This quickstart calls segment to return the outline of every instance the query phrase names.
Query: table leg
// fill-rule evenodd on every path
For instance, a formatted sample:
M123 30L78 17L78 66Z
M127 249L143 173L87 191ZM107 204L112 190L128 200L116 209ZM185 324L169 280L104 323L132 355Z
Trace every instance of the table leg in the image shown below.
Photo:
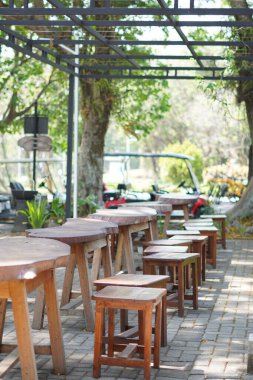
M188 205L183 205L184 217L185 221L187 222L189 219Z
M215 267L216 269L216 246L217 234L216 232L212 234L209 237L210 253L211 259L211 263L214 269Z
M109 245L106 246L101 249L102 259L102 263L104 272L104 276L107 277L112 276L112 266L111 251Z
M101 265L102 253L102 249L100 248L101 249L97 249L93 252L92 269L91 275L92 283L99 278L99 273Z
M124 237L122 233L120 232L118 236L118 241L116 255L115 259L114 268L115 274L116 274L121 270L122 260L123 245Z
M36 330L38 330L42 329L43 325L45 308L45 302L44 289L43 284L36 289L36 297L35 301L33 317L32 328Z
M56 283L55 274L54 270L48 271L44 281L45 297L46 306L47 310L48 324L51 346L53 366L55 375L65 374L65 358L63 342L62 336L62 332L58 304L56 288Z
M166 212L165 215L164 222L163 237L166 238L166 232L169 228L169 227L171 212Z
M22 378L26 380L36 380L38 379L35 361L34 346L33 348L31 330L29 320L29 312L27 302L27 294L26 290L25 281L14 281L9 283L10 294L12 301L12 307L14 316L14 320L19 351L20 365L21 366Z
M147 230L145 230L145 240L148 241L154 240L158 239L158 225L157 220L153 220L149 222L150 228Z
M124 245L124 249L126 262L127 270L129 274L134 274L136 273L134 265L134 258L132 240L131 235L128 227L123 227L122 229Z
M64 281L63 285L61 303L61 307L69 303L69 302L71 298L71 292L73 283L75 267L76 267L76 257L74 253L72 251L73 250L71 246L71 252L69 259L68 264L65 271Z
M86 327L87 331L94 331L94 318L91 299L91 293L89 277L88 263L86 255L84 254L83 245L75 244L72 247L73 253L76 255L77 265L79 273L79 277L82 296L84 309L84 314L86 323Z

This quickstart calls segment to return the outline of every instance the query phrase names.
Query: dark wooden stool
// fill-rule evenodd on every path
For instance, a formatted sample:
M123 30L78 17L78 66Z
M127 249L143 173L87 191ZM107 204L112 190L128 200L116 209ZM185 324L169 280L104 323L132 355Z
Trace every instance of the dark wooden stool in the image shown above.
M149 380L151 371L151 354L152 348L151 344L152 332L152 314L153 306L155 306L155 331L153 352L154 356L154 367L159 369L160 355L161 323L162 305L162 301L166 293L166 289L159 289L138 287L108 286L93 295L93 298L96 302L95 338L94 351L93 376L97 379L101 374L101 365L111 365L127 367L140 367L144 368L144 379ZM143 318L139 318L139 330L137 339L128 339L121 335L116 337L114 331L115 323L114 319L115 309L138 310L141 314ZM105 329L105 319L104 317L105 309L108 309L108 337L103 336ZM143 354L143 358L133 358L135 353ZM115 357L115 352L119 353ZM104 349L107 345L107 351Z
M227 216L224 214L218 214L216 215L201 215L202 220L203 219L206 219L207 217L212 219L214 223L219 223L220 237L221 238L217 239L217 242L222 244L223 249L226 249L226 220Z
M166 286L171 277L168 276L160 275L148 275L124 274L120 274L115 276L105 278L94 281L93 283L98 291L102 289L107 286L120 286L141 287L158 288L162 288L166 289ZM162 311L161 334L161 346L163 347L167 345L167 303L166 296L164 296L162 304ZM121 332L132 329L132 335L136 334L136 327L131 328L128 324L127 313L125 309L121 313L120 324L121 322ZM131 333L131 331L128 331L128 337Z
M198 276L197 261L200 255L196 253L177 253L173 254L167 253L158 253L143 257L143 273L148 274L153 267L158 267L160 274L164 274L166 267L171 267L177 270L178 301L168 300L166 305L173 307L178 307L178 315L183 318L184 314L184 300L192 300L194 309L198 309ZM185 294L184 275L185 269L190 265L192 269L192 282L193 294Z

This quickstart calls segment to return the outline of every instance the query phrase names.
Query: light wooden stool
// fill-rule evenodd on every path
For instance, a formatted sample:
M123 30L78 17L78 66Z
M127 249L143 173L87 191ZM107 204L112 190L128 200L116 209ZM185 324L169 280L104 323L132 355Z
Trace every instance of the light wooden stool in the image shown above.
M102 289L107 286L119 286L138 287L161 288L166 289L166 286L170 279L170 276L158 275L148 275L138 274L140 275L132 274L119 274L119 275L108 277L94 281L93 283L98 291ZM166 296L163 297L162 310L161 335L161 346L163 347L167 345L167 305ZM137 327L133 327L131 328L128 324L127 311L122 309L121 314L120 322L121 326L121 332L128 330L128 336L130 337L132 329L132 335L136 334Z
M163 298L166 294L166 289L160 289L136 287L135 288L119 286L108 286L93 295L93 298L96 302L95 338L94 349L93 377L98 378L101 376L101 365L111 365L127 367L139 367L144 368L144 379L149 380L151 372L151 354L152 348L151 344L152 332L152 310L155 305L155 331L153 353L154 368L159 368L160 356L161 323L162 305ZM135 340L131 339L129 340L123 336L116 336L114 331L115 325L114 317L115 315L115 309L138 310L138 312L142 312L143 320L139 320L139 337ZM105 318L104 320L105 309L108 309L108 336L104 337L105 325ZM143 358L133 358L135 353L143 354ZM115 352L118 353L116 357Z
M177 270L178 301L167 300L167 305L173 307L178 307L178 315L183 318L184 314L184 300L193 300L193 309L198 309L198 276L197 261L200 255L196 253L174 253L176 254L169 253L165 253L161 252L143 257L143 271L145 274L149 274L153 267L158 267L160 274L164 274L166 267L171 267ZM192 286L193 290L192 294L185 294L184 276L185 270L190 264L192 271Z

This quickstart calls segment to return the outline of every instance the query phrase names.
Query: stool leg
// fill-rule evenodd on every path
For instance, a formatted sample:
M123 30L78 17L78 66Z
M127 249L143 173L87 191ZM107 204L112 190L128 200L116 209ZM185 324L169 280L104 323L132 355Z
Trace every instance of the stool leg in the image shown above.
M27 302L27 295L25 283L24 281L14 281L9 284L10 293L12 300L12 307L14 316L14 320L16 331L18 345L21 370L22 374L22 378L26 380L38 380L35 361L34 348L32 342L32 338L30 325L29 320L29 312Z
M221 225L221 231L222 245L223 249L226 249L226 229L225 224L226 224L225 220L222 220Z
M114 318L115 310L110 308L109 310L108 308L108 357L113 357L114 355L114 348L113 350L114 342Z
M65 374L65 358L62 334L61 324L56 291L56 287L55 272L52 270L50 270L45 277L44 284L45 293L46 309L47 307L48 325L49 331L52 356L53 365L55 374Z
M197 260L193 263L192 264L192 270L193 288L193 307L196 311L198 308L198 276L197 271L198 273L197 266Z
M100 305L97 301L96 308L96 312L95 321L96 321L95 325L94 346L94 352L93 373L93 377L98 378L101 376L101 364L100 360L102 353L102 336L104 328L103 329L104 323L104 309L102 305Z
M152 305L150 305L146 308L145 312L144 321L144 349L144 378L145 380L149 380L150 379L151 369L151 346L152 326Z
M167 299L166 295L165 295L162 300L162 312L161 329L161 345L162 347L166 347L167 345Z
M182 263L179 263L178 268L178 315L181 317L185 316L184 315L184 268Z
M206 243L202 245L202 253L201 251L202 259L202 281L205 281L206 277Z
M3 336L4 326L6 314L7 303L7 299L0 299L0 344L2 344Z
M154 348L154 368L159 368L160 362L160 355L161 335L161 326L162 306L162 302L161 302L156 306L155 321L155 329Z

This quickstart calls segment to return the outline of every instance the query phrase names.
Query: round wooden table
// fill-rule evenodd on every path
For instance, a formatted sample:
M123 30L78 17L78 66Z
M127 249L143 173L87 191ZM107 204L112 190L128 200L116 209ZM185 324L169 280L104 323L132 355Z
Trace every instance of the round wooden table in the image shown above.
M56 374L65 374L65 359L60 320L55 283L55 268L59 267L66 266L69 258L70 250L69 246L60 242L47 239L28 239L24 237L13 237L9 238L0 239L0 334L1 352L6 352L10 353L7 358L1 362L0 373L1 379L9 368L15 364L19 358L23 380L38 380L35 359L35 353L44 354L52 354L53 367ZM29 313L27 299L27 293L32 291L42 284L45 292L45 300L47 308L48 323L50 339L50 346L33 346L29 318ZM17 338L17 345L18 349L14 347L13 352L7 345L2 343L7 300L9 297L12 301L12 306Z
M168 193L160 195L160 196L158 200L159 203L168 203L172 205L174 211L175 210L183 210L185 220L188 221L189 217L188 209L188 205L197 201L198 197L198 195L193 195L178 193Z
M117 250L114 269L116 273L120 271L122 266L122 256L124 251L126 261L126 265L128 273L135 273L134 256L131 234L135 232L144 231L145 233L145 241L153 240L153 232L154 226L152 222L156 221L157 217L156 211L149 208L144 208L142 207L137 210L129 208L113 209L107 209L99 210L94 214L89 215L89 218L102 220L112 222L118 225L119 229L119 234L118 241Z
M91 300L91 285L89 279L88 261L87 254L95 251L99 249L101 253L105 275L108 276L112 275L112 267L110 254L108 254L107 245L106 234L104 229L96 229L98 230L74 228L76 227L59 227L29 230L29 237L36 238L45 238L54 239L65 243L71 246L71 252L69 261L66 270L64 280L61 303L61 307L64 307L66 311L80 304L80 300L75 299L71 303L72 289L75 267L77 264L79 275L79 279L86 324L86 328L89 332L94 330L94 318ZM39 312L35 316L33 326L35 328L40 328L42 321L43 309L41 310L43 304L41 300L44 297L42 293L38 299L38 308L35 309ZM101 260L96 257L96 260Z
M166 231L169 227L170 218L172 210L172 205L171 205L167 203L160 203L155 201L153 202L131 202L119 205L121 207L127 208L129 207L134 208L145 207L152 208L156 211L158 216L160 216L164 218L164 222L163 233L164 237L166 237ZM156 230L154 235L154 239L158 239L158 230Z

